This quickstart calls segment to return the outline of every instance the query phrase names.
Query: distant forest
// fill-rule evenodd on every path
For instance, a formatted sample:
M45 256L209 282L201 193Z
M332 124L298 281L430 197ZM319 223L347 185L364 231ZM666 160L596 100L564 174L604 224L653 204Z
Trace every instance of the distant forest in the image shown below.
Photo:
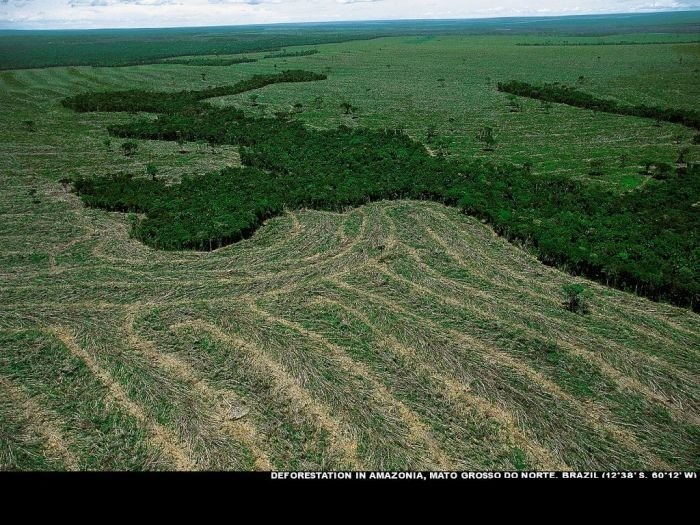
M529 35L604 36L613 34L648 33L686 33L695 37L700 31L700 11L641 14L569 16L565 17L502 18L467 20L423 20L263 25L196 28L153 29L24 31L0 30L0 70L57 66L122 66L157 63L164 59L181 56L242 54L256 52L278 52L291 46L314 45L393 36L432 35Z

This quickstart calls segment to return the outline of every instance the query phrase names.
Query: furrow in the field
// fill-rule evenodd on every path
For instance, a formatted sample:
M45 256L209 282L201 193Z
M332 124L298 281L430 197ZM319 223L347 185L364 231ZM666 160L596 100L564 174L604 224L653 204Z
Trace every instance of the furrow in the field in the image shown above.
M45 102L49 99L57 100L69 95L73 90L70 83L61 82L59 78L50 70L28 70L22 72L22 78L28 86L30 92L34 95L41 95L41 100Z
M476 234L481 235L486 228L475 223L469 229L452 217L440 216L436 223L441 226L441 234L437 235L431 228L425 225L425 217L409 219L407 226L415 230L401 239L413 254L419 254L421 261L456 282L460 282L488 290L498 290L501 297L512 296L514 301L526 302L540 310L547 309L549 318L557 318L569 322L569 331L588 337L595 337L591 330L585 331L578 325L592 322L590 316L573 323L571 316L563 317L560 309L561 287L570 281L563 274L547 267L546 287L555 287L546 292L532 292L539 280L537 268L546 268L536 261L522 260L522 264L504 265L505 255L499 256L497 250L487 254L480 249L484 243L483 239L475 239L465 245L465 239ZM622 334L635 333L635 326L626 325L627 330L621 330L625 325L606 326L609 321L604 317L594 316L597 322L595 333L605 333L607 337L603 339L607 345L625 345L623 352L639 353L639 349L649 346L645 339L618 342ZM697 342L697 336L675 341L664 339L664 352L658 353L660 357L644 352L655 364L661 356L670 359L674 351L685 366L692 366L695 354L692 348ZM503 282L509 276L517 276L518 285L508 285ZM458 224L461 228L459 237L455 237L453 232ZM458 266L453 268L447 263L451 258ZM507 245L507 252L518 251ZM441 238L442 234L449 238L449 242ZM493 274L493 267L498 267L499 271ZM600 301L601 305L606 304L606 300ZM501 239L496 244L504 244ZM435 243L425 242L431 239ZM484 273L483 268L490 268ZM556 312L560 315L550 315ZM427 231L427 235L420 234Z
M546 267L524 252L515 259L505 256L519 251L506 245L504 240L496 237L489 239L487 228L476 224L467 226L466 221L445 210L436 210L416 220L426 229L428 234L447 254L472 273L491 281L495 285L502 285L510 278L513 282L510 288L517 289L522 294L530 294L555 303L562 295L562 286L567 283L567 277L554 269ZM628 336L627 345L631 350L643 346L646 339L653 338L667 350L669 344L683 348L696 359L700 354L692 345L697 343L698 331L683 327L659 315L648 316L642 307L649 301L643 300L621 303L614 309L612 300L594 302L596 309L601 309L599 320L602 328L613 337L619 334L621 325L626 327ZM496 248L488 255L486 264L479 264L480 255L475 258L475 250L486 242ZM613 292L596 283L590 281L589 285L608 299L609 295L627 296L618 292ZM615 319L615 326L608 328L604 322L609 319ZM439 228L439 235L433 231L426 221ZM694 324L694 328L700 328L691 315L687 320ZM660 357L666 356L668 352L659 352ZM431 221L436 215L440 217ZM666 309L673 308L664 305Z
M244 306L248 314L241 313L238 306L220 307L221 323L226 323L236 327L246 340L253 342L267 358L272 360L302 388L310 400L323 407L324 411L337 422L338 429L353 436L359 459L368 468L433 468L437 465L429 456L429 450L425 443L412 437L409 428L395 404L378 396L370 383L351 370L346 370L336 355L330 353L326 347L279 323L270 321L263 316Z
M312 329L335 347L340 348L366 369L366 374L374 374L384 389L403 403L423 421L430 435L449 463L459 468L472 470L501 468L505 469L520 468L525 464L533 468L560 469L565 465L556 461L543 449L515 429L512 418L497 407L470 394L463 385L443 376L416 358L416 353L379 329L366 315L351 306L331 299L313 297L307 302L299 304L298 300L289 300L284 305L286 315L293 318L308 331Z
M80 347L71 333L63 327L53 326L52 332L68 349L74 356L82 360L95 377L108 389L114 401L124 408L130 415L147 427L155 444L163 449L168 457L172 459L177 470L193 470L196 464L180 444L177 438L167 429L149 417L138 404L132 401L119 384L111 376L106 370L102 369L87 351Z
M565 328L559 329L546 326L537 328L537 315L524 316L515 305L503 303L491 295L480 304L472 299L482 292L465 287L455 300L454 292L458 285L437 281L429 277L430 272L408 265L408 270L395 260L396 273L406 275L412 282L420 284L454 305L444 318L452 318L471 334L477 334L495 343L501 349L537 368L571 394L584 402L594 401L611 412L618 421L648 447L663 450L664 444L675 442L676 447L691 447L698 428L698 417L694 408L697 404L698 395L694 382L661 365L642 362L621 352L617 357L607 357L617 368L579 344L585 337L572 338ZM635 376L640 376L646 383L641 383Z
M603 462L598 465L614 464L624 459L632 464L641 461L663 467L662 463L641 449L632 435L607 420L608 414L586 404L581 403L541 373L516 358L481 340L456 329L457 325L444 317L443 311L433 310L434 298L428 289L421 288L417 290L403 289L401 280L392 276L385 270L371 271L368 267L361 277L346 277L347 281L331 281L347 293L354 293L372 302L394 310L397 314L408 318L398 324L404 332L418 330L411 337L424 338L424 332L429 332L432 339L447 338L452 342L436 350L440 356L456 367L464 367L460 359L479 359L478 366L487 367L481 374L494 376L492 389L482 389L482 396L498 394L515 382L528 385L532 398L525 402L526 406L536 398L541 405L536 412L523 411L521 417L532 417L536 426L548 428L547 420L557 411L564 427L557 435L552 435L552 430L538 435L550 451L570 446L575 450L562 450L561 460L575 468L581 467L581 462ZM586 434L601 450L601 457L582 457L576 449L582 445L571 436L567 442L560 441L565 434L567 427ZM370 290L378 288L372 283L378 278L379 292ZM556 445L550 444L553 439Z
M248 351L238 345L238 339L233 340L223 329L199 319L200 313L172 310L165 315L163 321L171 324L168 331L158 333L159 339L170 345L180 360L188 365L197 375L218 391L234 393L235 400L228 403L238 412L239 421L250 421L263 441L273 469L336 469L359 468L350 437L336 439L325 422L308 409L303 394L297 391L290 393L286 388L285 379L292 381L289 377L275 375L277 368L266 368L275 364L258 357L258 350Z
M323 336L306 328L299 323L274 315L254 303L250 308L256 313L270 322L282 325L317 343L330 351L343 369L360 378L370 386L382 404L395 408L407 427L411 440L424 443L431 459L435 462L435 466L442 470L449 470L452 466L452 462L438 446L430 431L416 414L400 400L396 399L368 368L362 363L348 356L345 349L331 342Z
M393 264L394 270L440 294L443 298L460 302L475 316L493 325L493 330L503 335L511 331L529 336L532 340L557 345L597 366L603 374L614 381L621 387L631 389L642 394L650 401L659 403L676 414L679 419L697 424L698 416L692 409L698 397L693 381L683 372L639 354L631 354L613 344L578 328L573 321L566 323L556 318L565 313L560 305L557 310L539 313L540 305L504 298L501 294L485 292L480 288L458 281L445 278L424 263L416 251L408 248L409 255L414 259L415 265L404 260ZM591 341L586 349L579 344L580 340Z
M524 337L515 330L502 344L487 344L482 347L489 350L507 365L513 367L537 384L546 389L552 394L567 400L573 406L577 407L591 426L599 431L613 435L621 443L641 455L646 451L638 443L636 436L620 423L614 422L616 418L600 403L582 396L577 397L536 369L519 352L510 350ZM473 329L467 329L473 342L479 341L478 337L471 335L479 332L479 325L488 325L490 329L481 335L481 341L488 340L495 335L499 340L508 333L507 324L498 320L496 313L472 308L465 302L446 297L395 272L387 266L375 264L374 268L387 278L394 279L427 297L433 298L436 309L444 312L443 322L447 325L454 323L463 326L473 323ZM690 437L692 436L692 428L689 428ZM495 318L497 326L492 326ZM504 334L500 333L499 328L503 330ZM576 388L570 390L576 393Z
M69 76L78 81L81 88L87 87L91 90L100 89L115 89L115 83L105 79L105 77L99 73L99 70L88 68L70 67L66 70Z
M45 443L44 457L50 461L57 461L67 470L74 471L79 469L78 462L73 454L69 449L60 427L55 421L56 417L39 404L23 390L7 378L0 376L0 391L4 392L7 400L11 402L16 410L20 411L22 416L26 418L32 430L36 431L43 439Z
M242 351L247 353L258 372L263 372L273 378L280 391L287 396L300 408L312 415L319 425L332 437L335 453L339 455L354 468L359 468L361 464L357 456L357 444L351 433L330 412L328 408L311 396L300 381L289 374L280 363L266 355L265 351L256 344L247 341L211 323L203 321L192 321L173 328L192 327L207 332L220 341L230 345L238 351Z
M468 292L471 298L482 298L491 308L497 303L505 304L508 309L520 312L521 319L531 327L539 320L542 324L539 330L555 334L567 344L566 338L571 340L570 347L576 346L575 342L583 340L592 342L592 348L611 350L600 354L599 359L618 363L628 369L630 360L640 364L642 370L666 370L679 379L667 382L665 399L677 398L681 403L685 396L681 393L673 395L688 388L695 381L688 376L695 371L695 355L690 349L698 344L698 336L695 341L685 340L683 344L666 339L662 347L664 352L652 354L638 350L654 345L645 340L637 340L624 346L618 342L620 334L630 331L631 327L616 325L614 329L616 337L612 339L599 335L603 331L600 326L608 320L593 319L568 314L557 301L548 296L531 296L526 285L514 287L502 286L496 278L481 280L472 273L468 279L440 278L436 276L437 281L442 281L447 289L461 289ZM458 243L457 239L449 244L428 228L429 236L439 242L440 249L445 251L460 267L471 271L470 264L450 247ZM654 374L649 380L646 394L654 396L652 390L657 390L658 374ZM409 253L415 258L419 265L427 262L416 249L409 247ZM449 266L443 268L443 273L449 273ZM640 374L639 379L645 381L644 375ZM667 358L663 360L658 355L663 355ZM694 405L692 401L684 405ZM636 371L639 367L631 367ZM426 273L432 273L429 268Z
M147 427L116 401L109 390L91 371L84 360L71 352L61 340L37 329L35 324L27 322L27 330L10 333L0 332L0 345L3 349L0 359L0 374L20 388L45 412L54 416L47 420L62 437L66 448L75 459L77 468L84 470L145 470L173 468L174 464L165 454L160 444L150 439Z
M232 421L230 404L241 404L239 400L232 392L222 391L210 386L186 363L170 353L159 350L150 340L140 337L134 328L135 319L139 310L137 307L128 307L124 329L129 345L145 355L147 359L176 377L183 382L191 386L192 390L200 397L208 408L216 424L226 433L249 449L253 456L254 467L260 470L270 470L272 466L258 430L249 421ZM225 404L229 404L228 411Z

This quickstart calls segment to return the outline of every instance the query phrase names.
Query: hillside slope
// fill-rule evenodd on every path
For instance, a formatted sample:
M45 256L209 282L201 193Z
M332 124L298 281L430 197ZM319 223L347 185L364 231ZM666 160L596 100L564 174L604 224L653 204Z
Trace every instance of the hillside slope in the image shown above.
M489 228L442 205L423 202L380 202L340 214L301 210L269 221L252 239L209 253L171 253L155 251L128 237L128 222L122 215L84 209L76 197L32 178L8 179L2 202L0 317L0 419L5 430L0 437L0 469L54 468L105 469L404 469L643 469L695 469L700 463L700 386L698 379L700 320L696 314L589 283L593 295L590 315L576 315L562 308L562 285L579 280L545 266L493 234ZM32 199L41 202L30 220L24 212Z

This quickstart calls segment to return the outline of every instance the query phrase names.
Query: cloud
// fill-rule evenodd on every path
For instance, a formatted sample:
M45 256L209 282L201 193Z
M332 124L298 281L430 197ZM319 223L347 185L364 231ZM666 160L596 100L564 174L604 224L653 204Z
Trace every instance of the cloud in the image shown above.
M700 9L700 0L449 0L0 0L0 28L84 28L107 27L162 27L251 24L269 23L370 20L436 18L472 18L502 16L535 16L575 14L641 12L668 10Z

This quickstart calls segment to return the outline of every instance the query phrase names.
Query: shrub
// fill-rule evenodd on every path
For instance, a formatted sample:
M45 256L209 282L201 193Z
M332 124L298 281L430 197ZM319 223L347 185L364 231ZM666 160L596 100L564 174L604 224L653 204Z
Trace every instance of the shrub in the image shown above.
M132 141L128 141L121 144L121 148L125 155L127 156L131 156L136 152L138 148L138 144Z
M146 166L146 172L149 177L153 180L155 180L157 175L158 170L156 166L154 164L150 163Z
M581 284L570 284L564 286L563 289L565 296L565 300L564 304L567 310L579 314L585 314L589 312L589 308L587 303L587 299L589 294L588 290Z

